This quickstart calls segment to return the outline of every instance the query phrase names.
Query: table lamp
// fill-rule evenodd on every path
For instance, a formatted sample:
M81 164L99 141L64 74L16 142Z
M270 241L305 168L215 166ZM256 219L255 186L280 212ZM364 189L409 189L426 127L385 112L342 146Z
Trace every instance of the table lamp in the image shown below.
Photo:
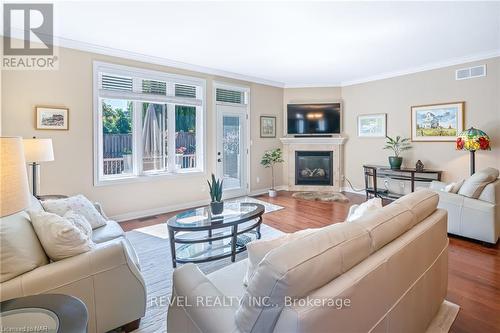
M53 161L54 157L52 143L52 139L38 139L34 137L33 139L23 139L24 146L24 150L26 162L30 164L32 168L32 192L33 196L37 197L37 175L39 166L39 162Z
M459 134L456 140L456 150L466 150L470 152L470 173L472 176L475 172L475 152L478 150L491 150L490 143L490 139L486 133L481 130L472 127Z
M23 143L21 137L0 137L0 217L11 215L29 207L30 203L30 197L25 158L23 151Z

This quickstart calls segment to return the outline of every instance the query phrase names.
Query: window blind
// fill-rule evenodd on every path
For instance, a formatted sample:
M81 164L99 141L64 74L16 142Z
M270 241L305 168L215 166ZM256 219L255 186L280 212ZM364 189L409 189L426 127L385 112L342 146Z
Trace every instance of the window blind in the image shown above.
M226 102L238 104L243 104L245 103L244 98L244 92L219 88L217 88L216 91L216 101L221 102Z
M180 84L175 84L175 96L181 97L185 97L196 98L196 88L197 87L188 85Z
M101 85L102 89L108 90L121 91L127 91L131 92L133 88L133 82L131 77L126 77L104 74L102 74L101 81Z
M151 80L142 80L142 92L144 93L160 95L166 95L166 90L167 90L166 86L166 82Z

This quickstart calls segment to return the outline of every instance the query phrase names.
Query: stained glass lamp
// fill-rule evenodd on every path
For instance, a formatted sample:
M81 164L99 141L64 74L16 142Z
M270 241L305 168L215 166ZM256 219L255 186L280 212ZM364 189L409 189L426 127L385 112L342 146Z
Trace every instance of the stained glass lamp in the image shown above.
M472 127L460 133L456 140L456 150L466 150L470 152L470 171L471 175L475 173L475 152L478 150L491 150L490 143L490 139L486 133L481 130Z

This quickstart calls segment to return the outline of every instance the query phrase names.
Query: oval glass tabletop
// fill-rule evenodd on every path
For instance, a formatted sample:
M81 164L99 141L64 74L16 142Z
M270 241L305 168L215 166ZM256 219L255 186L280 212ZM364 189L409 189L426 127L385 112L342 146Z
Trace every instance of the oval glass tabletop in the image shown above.
M265 209L263 205L256 203L226 202L225 201L223 213L216 215L212 214L209 206L188 210L174 216L167 221L168 226L176 230L205 230L213 228L220 228L249 221L263 214Z

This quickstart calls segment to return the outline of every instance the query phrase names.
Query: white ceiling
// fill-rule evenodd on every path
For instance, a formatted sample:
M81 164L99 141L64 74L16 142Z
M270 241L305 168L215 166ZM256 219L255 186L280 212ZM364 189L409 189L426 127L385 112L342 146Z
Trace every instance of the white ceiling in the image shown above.
M61 38L94 45L163 59L184 62L180 66L189 68L190 64L218 71L223 71L268 80L271 84L290 86L330 86L346 84L423 69L500 55L500 2L267 2L206 2L56 2L55 7L55 34Z

